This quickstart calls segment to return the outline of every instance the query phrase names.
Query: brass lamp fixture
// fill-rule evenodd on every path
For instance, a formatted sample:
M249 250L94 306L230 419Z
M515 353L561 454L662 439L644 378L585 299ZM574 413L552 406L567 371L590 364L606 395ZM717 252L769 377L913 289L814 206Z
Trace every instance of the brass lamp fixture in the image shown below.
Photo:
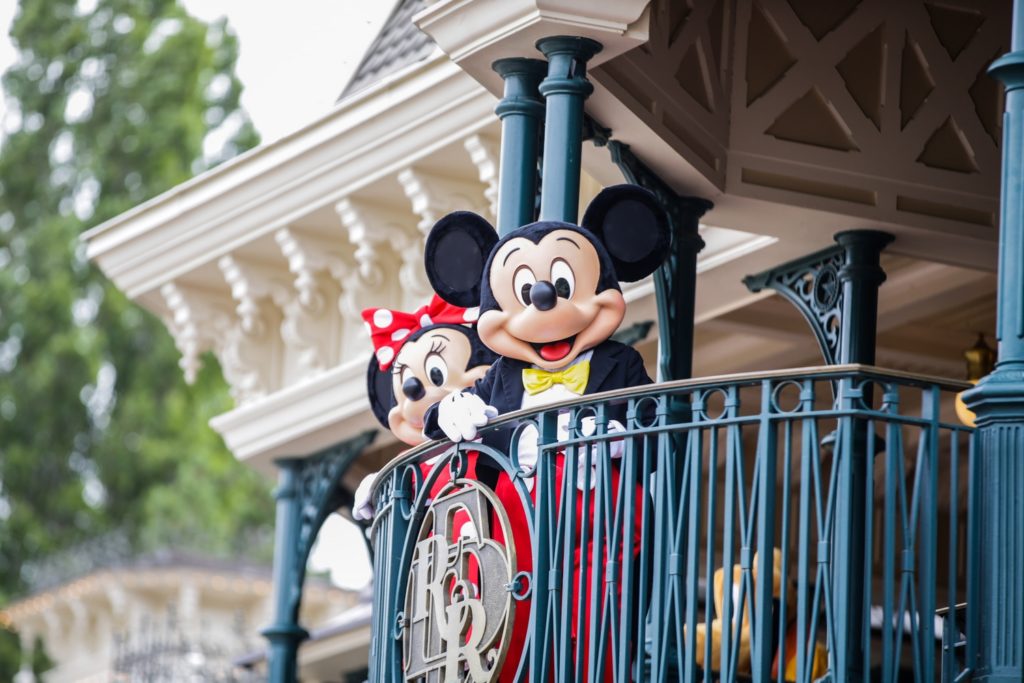
M979 333L975 344L963 352L963 356L966 362L967 372L967 380L973 384L977 384L981 379L993 370L996 360L996 353L986 342L984 333ZM965 426L975 427L975 414L967 408L963 401L961 392L956 395L955 406L957 417Z

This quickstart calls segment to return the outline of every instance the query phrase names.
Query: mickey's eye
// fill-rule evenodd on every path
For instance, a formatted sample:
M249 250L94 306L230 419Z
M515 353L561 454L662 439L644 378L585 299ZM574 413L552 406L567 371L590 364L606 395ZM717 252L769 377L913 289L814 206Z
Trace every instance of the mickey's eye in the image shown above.
M552 264L551 269L551 280L554 286L557 296L566 299L571 299L575 288L575 280L573 270L565 260L561 259L555 259Z
M530 268L526 266L521 266L514 272L513 283L514 294L524 307L530 306L531 302L531 298L530 291L536 282L536 277Z
M436 353L432 353L427 356L424 366L427 377L432 384L439 387L444 385L447 380L448 374L448 368L443 358Z

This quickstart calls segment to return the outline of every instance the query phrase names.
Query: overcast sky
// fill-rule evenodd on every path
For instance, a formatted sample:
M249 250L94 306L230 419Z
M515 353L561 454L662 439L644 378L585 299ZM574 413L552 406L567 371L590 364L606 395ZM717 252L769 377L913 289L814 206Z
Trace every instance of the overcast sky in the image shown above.
M252 0L181 0L190 13L207 22L225 16L239 38L240 50L237 72L245 87L241 101L266 143L295 130L328 110L333 104L393 6L395 0L291 0L287 2L256 2ZM0 71L5 71L15 61L16 53L8 37L9 28L17 7L17 0L0 0ZM79 0L79 6L87 10L96 5L96 0ZM6 107L0 102L0 121Z
M266 143L292 132L327 112L333 105L393 6L394 0L291 0L285 3L248 0L182 0L190 14L207 21L226 16L239 39L240 49L237 73L244 86L242 103ZM335 515L325 525L311 559L311 570L329 571L337 585L355 588L366 584L370 577L368 560L359 530L355 526ZM16 0L0 0L0 72L4 71L16 60L16 51L7 36L17 5ZM79 6L86 11L95 6L95 0L79 0ZM0 123L6 109L0 97ZM267 506L274 505L268 495Z

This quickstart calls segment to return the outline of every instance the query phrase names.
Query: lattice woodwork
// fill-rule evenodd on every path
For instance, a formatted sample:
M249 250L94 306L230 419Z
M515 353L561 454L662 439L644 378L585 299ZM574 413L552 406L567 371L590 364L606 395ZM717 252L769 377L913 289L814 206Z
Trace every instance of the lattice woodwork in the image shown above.
M724 187L726 153L729 135L730 83L733 26L735 19L735 0L656 0L652 7L649 42L591 71L590 76L602 86L610 90L647 124L654 129L681 155L717 184Z
M1011 3L996 0L654 0L649 43L594 69L594 77L694 168L727 193L868 218L873 222L908 225L987 238L995 235L1000 165L1001 88L984 72L993 59L1008 50Z
M1009 3L954 0L938 2L870 0L859 2L816 2L812 0L750 0L739 4L737 15L737 48L746 58L736 58L728 188L740 194L789 198L789 202L823 208L856 205L853 213L876 216L890 222L917 224L943 218L985 231L995 227L999 168L1000 92L984 68L1006 49Z

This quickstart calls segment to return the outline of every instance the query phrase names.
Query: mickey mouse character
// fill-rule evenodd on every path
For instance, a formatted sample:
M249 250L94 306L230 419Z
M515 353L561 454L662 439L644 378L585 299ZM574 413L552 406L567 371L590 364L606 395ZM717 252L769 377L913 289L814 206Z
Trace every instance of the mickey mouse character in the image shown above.
M450 304L479 307L478 332L483 343L500 355L485 376L470 389L453 392L426 412L424 434L433 438L448 437L451 441L471 440L494 416L522 408L539 407L578 396L651 383L637 350L609 339L623 320L626 305L618 282L638 280L656 271L669 250L670 230L667 216L652 193L636 186L622 185L604 189L587 208L581 226L558 221L539 221L517 229L500 239L486 219L467 211L446 215L432 228L425 245L426 270L434 290ZM581 574L581 557L592 557L592 541L574 549L572 587L563 587L574 595L571 613L577 613L580 596L591 595L592 573ZM528 425L519 438L517 455L520 465L530 470L538 458L537 434L527 437ZM586 600L582 623L572 622L573 639L590 630L592 601ZM576 497L575 526L594 523L593 513ZM564 453L555 458L554 491L562 491ZM622 431L623 408L612 409L607 432ZM578 487L595 484L582 459L576 477ZM568 438L568 412L558 416L558 440ZM619 467L610 465L610 490L619 490ZM639 549L642 519L635 515L633 547ZM613 459L623 454L622 441L609 443L609 454ZM598 667L609 681L612 675L610 654ZM594 418L583 419L583 435L594 433ZM491 433L484 441L504 441L508 445L508 435ZM642 486L635 489L635 509L641 510ZM588 662L589 638L583 642L584 662ZM604 549L606 562L610 553L622 551ZM625 497L611 504L625 505ZM600 466L592 456L592 468Z
M618 282L634 282L656 271L668 252L670 233L667 215L652 193L635 185L606 187L589 205L580 226L558 221L541 221L520 227L499 240L493 227L483 218L470 212L456 212L443 217L432 229L424 246L427 275L436 292L449 303L465 307L479 306L478 331L481 341L500 356L483 379L470 390L452 392L425 413L425 435L457 441L475 439L477 430L498 414L549 404L566 398L651 383L639 353L632 348L609 339L623 319L626 305Z

